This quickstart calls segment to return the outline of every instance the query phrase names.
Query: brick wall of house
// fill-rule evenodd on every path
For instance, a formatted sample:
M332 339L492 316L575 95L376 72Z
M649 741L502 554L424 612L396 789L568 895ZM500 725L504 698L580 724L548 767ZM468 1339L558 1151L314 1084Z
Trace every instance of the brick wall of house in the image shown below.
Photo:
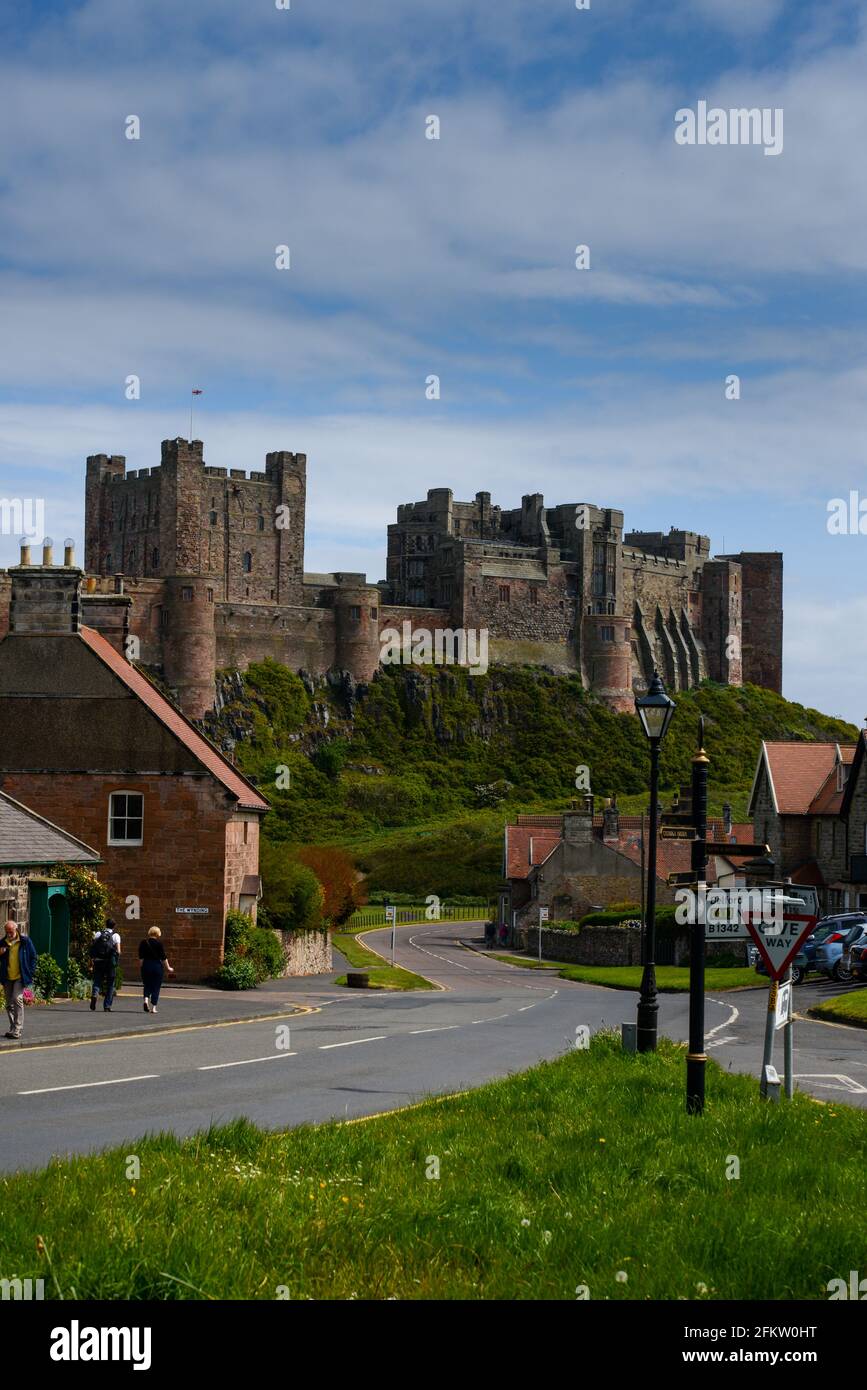
M246 815L242 812L238 812L226 823L225 840L225 900L227 909L240 907L240 895L245 876L258 874L260 829L258 816ZM252 914L255 920L256 912L255 907Z
M64 823L104 858L97 874L112 893L110 913L117 920L123 941L122 965L128 979L137 969L137 944L150 925L159 925L178 981L202 980L221 964L228 881L226 844L228 811L224 792L208 776L163 777L17 773L5 773L0 780L3 790L50 820L62 806ZM144 796L144 844L138 847L108 845L108 797L114 791L142 792ZM133 894L140 899L140 920L128 920L126 899ZM208 914L190 915L176 913L177 907L206 907ZM233 861L231 880L234 884L241 867L239 855Z

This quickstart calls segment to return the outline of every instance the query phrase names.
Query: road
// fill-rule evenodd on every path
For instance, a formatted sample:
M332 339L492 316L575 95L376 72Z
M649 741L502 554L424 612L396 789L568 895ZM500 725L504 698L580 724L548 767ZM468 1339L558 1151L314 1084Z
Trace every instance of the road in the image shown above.
M167 1128L181 1136L242 1115L271 1129L370 1114L412 1103L428 1094L460 1091L560 1054L574 1044L577 1028L615 1027L635 1016L635 994L559 980L555 973L513 968L466 948L460 941L479 936L479 923L398 928L397 962L442 985L440 990L397 994L355 993L313 980L289 982L280 1002L300 1004L309 1011L282 1021L255 1019L171 1031L169 1011L155 1034L22 1049L0 1055L0 1170L39 1166L56 1153L85 1153L108 1145L127 1144L145 1132ZM805 1088L826 1099L864 1105L867 1100L867 1034L806 1021L796 1024L795 1070ZM744 991L707 998L707 1051L723 1065L758 1075L766 992ZM687 1039L687 996L660 995L660 1031L677 1040ZM366 937L375 949L388 953L388 931ZM815 986L804 986L795 995L803 1008ZM135 995L125 1007L139 1006Z

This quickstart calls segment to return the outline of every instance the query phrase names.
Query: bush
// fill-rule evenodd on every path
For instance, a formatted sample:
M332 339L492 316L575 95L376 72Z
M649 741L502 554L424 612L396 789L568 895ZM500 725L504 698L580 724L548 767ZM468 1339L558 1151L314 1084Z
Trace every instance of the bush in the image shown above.
M37 997L48 1002L57 994L62 983L62 975L61 968L51 955L46 952L38 956L34 971L33 988Z
M89 982L75 958L70 955L64 968L62 976L63 991L69 999L80 999L86 997L89 992Z
M229 910L226 918L224 966L248 964L253 968L256 982L282 975L284 960L280 943L271 931L264 926L256 926L249 916L236 910ZM229 988L245 988L250 986L225 985ZM263 919L267 921L267 914L263 913Z
M255 967L250 959L238 959L224 963L218 970L214 978L217 987L229 990L243 990L255 988L257 981Z
M335 740L320 744L313 754L312 761L315 768L332 781L337 781L347 757L348 749L344 740Z
M341 925L351 917L354 912L366 902L366 894L363 880L357 871L353 858L345 851L337 847L312 845L300 848L297 853L298 860L313 871L322 887L324 896L323 915L328 925L333 928Z
M281 944L272 931L263 927L254 926L249 934L246 959L252 962L258 981L281 976L284 968L284 958Z

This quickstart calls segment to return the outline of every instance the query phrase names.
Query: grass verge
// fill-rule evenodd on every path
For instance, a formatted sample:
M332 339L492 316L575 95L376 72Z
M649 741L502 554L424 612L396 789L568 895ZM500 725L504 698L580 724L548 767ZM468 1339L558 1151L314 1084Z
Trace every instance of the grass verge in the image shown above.
M867 1156L867 1113L841 1105L819 1105L802 1094L776 1107L759 1101L757 1081L708 1065L708 1107L702 1119L684 1113L684 1049L663 1041L657 1054L624 1054L613 1036L599 1035L589 1047L478 1090L361 1123L308 1126L282 1134L262 1132L243 1120L185 1140L159 1135L0 1182L2 1268L8 1277L45 1278L46 1297L97 1299L387 1299L574 1299L579 1288L593 1299L827 1299L827 1282L860 1267L864 1235L857 1220ZM135 1183L125 1179L130 1152L138 1157L142 1169ZM815 1219L816 1176L823 1182L822 1220Z
M867 1028L867 990L859 990L832 998L810 1008L806 1011L810 1016Z
M518 955L496 955L497 959L509 964L532 969L556 969L560 978L601 985L613 988L638 991L641 985L642 966L590 966L543 962L541 968L537 959ZM761 987L763 982L752 967L718 968L708 967L705 971L705 991L721 992L744 987ZM658 966L656 970L658 992L689 992L689 967Z
M352 930L344 930L333 935L333 944L354 969L366 969L369 975L369 988L396 990L431 989L437 988L431 982L417 974L387 963L358 939L359 933L365 929L360 927ZM346 975L337 977L336 984L346 986Z

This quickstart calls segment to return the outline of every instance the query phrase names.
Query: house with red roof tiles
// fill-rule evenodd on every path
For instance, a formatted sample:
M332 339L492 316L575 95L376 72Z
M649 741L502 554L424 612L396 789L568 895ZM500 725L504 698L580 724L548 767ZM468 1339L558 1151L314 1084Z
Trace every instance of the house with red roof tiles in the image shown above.
M609 802L601 814L595 813L593 795L586 796L582 805L557 815L521 815L504 829L504 879L499 901L499 922L511 930L538 923L538 908L548 908L550 921L576 920L595 908L606 908L613 903L642 902L646 859L647 817L621 816L615 802ZM674 903L674 889L668 885L668 875L690 869L691 853L689 842L670 839L657 839L657 902ZM728 820L709 822L709 839L750 843L754 831L750 824L734 825ZM714 883L735 873L733 863L722 856L713 856L708 866L707 882Z
M137 964L137 943L151 925L159 925L179 980L201 980L214 972L223 959L225 916L230 907L255 913L259 890L259 828L269 805L261 794L186 717L101 633L81 623L81 571L70 562L56 567L49 563L13 568L10 631L0 643L0 789L38 814L69 829L95 851L101 861L99 875L112 893L112 909L125 943L121 959L130 975Z
M761 746L748 809L753 821L756 839L768 843L778 876L817 887L823 912L867 908L867 841L864 834L867 821L867 778L864 767L864 735L857 744L786 742L765 741Z

